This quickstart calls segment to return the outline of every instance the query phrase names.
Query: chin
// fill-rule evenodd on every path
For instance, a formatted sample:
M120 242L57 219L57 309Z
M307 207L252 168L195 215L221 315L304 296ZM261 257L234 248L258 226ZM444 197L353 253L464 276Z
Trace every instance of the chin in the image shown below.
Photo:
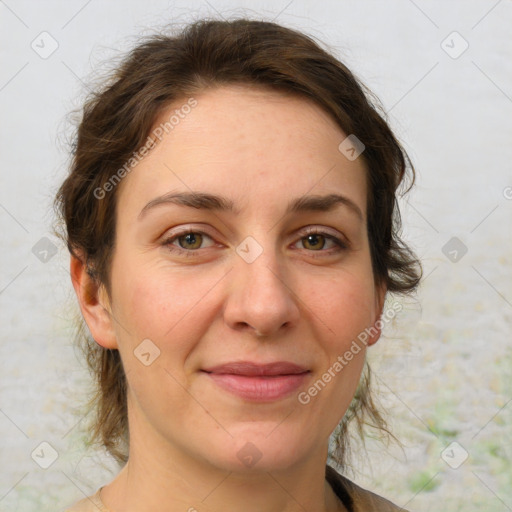
M219 445L218 453L209 452L207 456L211 463L228 471L240 473L263 473L285 470L297 463L306 456L307 447L304 442L306 435L299 435L289 432L283 425L276 427L275 421L271 425L263 423L261 424L253 423L239 426L234 433L232 428L230 432L233 436L229 444L224 443ZM283 429L278 432L279 428Z

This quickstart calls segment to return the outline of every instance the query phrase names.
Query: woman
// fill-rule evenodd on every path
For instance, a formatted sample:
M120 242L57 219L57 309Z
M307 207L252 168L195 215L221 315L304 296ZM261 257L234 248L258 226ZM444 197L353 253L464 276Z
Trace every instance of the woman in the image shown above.
M241 19L234 21L197 21L176 37L151 36L130 53L105 87L85 104L70 171L56 198L71 256L71 278L91 337L87 337L88 362L98 381L94 435L123 466L113 481L68 510L149 511L392 511L400 508L353 483L325 464L329 454L341 468L345 462L347 429L351 419L361 426L366 415L380 429L385 425L371 398L365 353L379 339L386 293L409 293L419 284L419 264L398 236L397 190L406 175L408 157L351 72L306 36L275 24ZM329 439L334 430L335 450L328 454Z

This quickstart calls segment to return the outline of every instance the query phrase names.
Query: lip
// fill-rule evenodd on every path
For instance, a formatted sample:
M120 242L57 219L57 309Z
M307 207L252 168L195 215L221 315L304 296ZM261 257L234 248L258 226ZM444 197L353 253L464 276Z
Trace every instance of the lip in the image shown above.
M302 386L307 376L310 372L305 368L294 363L281 361L265 364L259 364L251 362L239 361L216 366L202 370L214 383L225 390L246 400L258 402L266 402L278 400L286 397Z
M294 363L284 361L280 361L263 364L246 361L237 361L223 364L208 368L202 370L208 373L221 374L228 374L248 376L267 376L290 375L294 375L304 373L308 371L306 368Z

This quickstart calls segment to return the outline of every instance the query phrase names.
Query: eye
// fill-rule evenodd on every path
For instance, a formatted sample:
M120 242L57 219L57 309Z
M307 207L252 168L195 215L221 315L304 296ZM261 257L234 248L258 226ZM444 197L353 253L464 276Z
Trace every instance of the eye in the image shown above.
M310 252L333 253L337 253L348 248L348 244L344 242L341 238L323 231L318 228L308 228L305 235L296 243L302 243L302 246ZM325 250L326 245L332 244Z
M205 249L215 245L214 239L204 232L199 230L188 229L174 234L166 238L161 244L171 252L180 255L189 257L198 255L200 253L199 249ZM301 243L303 249L305 249L310 253L319 253L310 255L316 257L326 256L339 253L344 250L348 249L349 245L342 239L319 228L306 228L304 235L293 245ZM203 243L210 239L210 244L205 247Z
M175 234L165 240L161 243L172 252L188 256L200 249L205 239L213 239L208 235L201 231L188 230L183 232Z

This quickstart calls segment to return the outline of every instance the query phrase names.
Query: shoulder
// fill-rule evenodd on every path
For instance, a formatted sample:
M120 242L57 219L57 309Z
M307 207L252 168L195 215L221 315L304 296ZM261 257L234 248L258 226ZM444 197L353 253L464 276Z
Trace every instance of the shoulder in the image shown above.
M359 486L340 474L330 466L326 465L326 478L334 491L351 512L407 512L406 510L395 505L386 499Z
M109 512L107 508L105 508L100 498L100 494L101 488L93 495L85 498L77 502L70 507L65 510L65 512Z

